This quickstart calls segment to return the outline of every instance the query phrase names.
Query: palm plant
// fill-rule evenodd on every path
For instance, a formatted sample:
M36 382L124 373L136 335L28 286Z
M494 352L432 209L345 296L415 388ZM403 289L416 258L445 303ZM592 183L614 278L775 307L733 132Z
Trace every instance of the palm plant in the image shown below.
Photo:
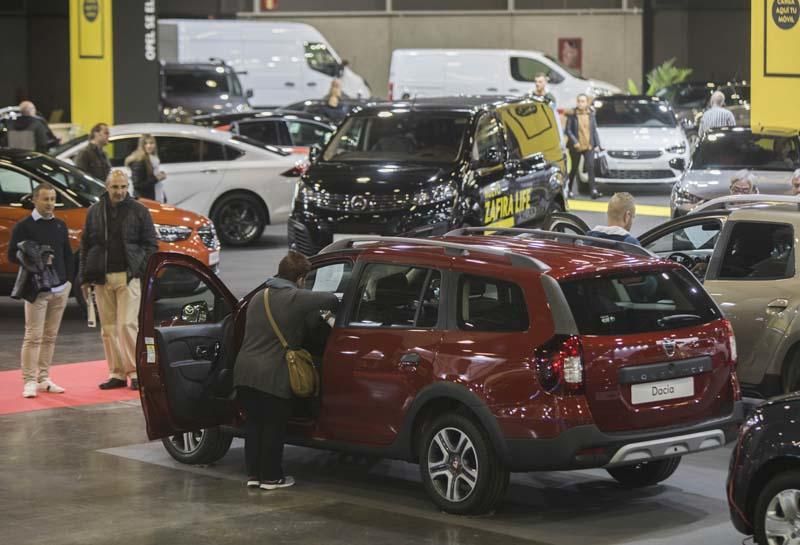
M646 77L648 85L646 95L651 96L655 95L658 91L666 87L685 81L691 74L693 70L690 68L680 68L675 66L676 58L671 58L649 72ZM628 79L628 92L631 94L640 94L640 89L633 80Z

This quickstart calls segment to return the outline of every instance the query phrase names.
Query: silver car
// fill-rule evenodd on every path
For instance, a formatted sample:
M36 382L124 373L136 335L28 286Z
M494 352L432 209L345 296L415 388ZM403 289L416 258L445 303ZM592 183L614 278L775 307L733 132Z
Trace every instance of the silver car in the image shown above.
M747 127L733 127L714 130L706 134L693 153L691 161L682 179L673 186L670 203L672 216L677 217L686 214L702 202L729 194L731 177L739 170L748 169L755 175L758 192L762 194L788 194L791 189L791 173L800 166L800 138L797 131L754 133Z

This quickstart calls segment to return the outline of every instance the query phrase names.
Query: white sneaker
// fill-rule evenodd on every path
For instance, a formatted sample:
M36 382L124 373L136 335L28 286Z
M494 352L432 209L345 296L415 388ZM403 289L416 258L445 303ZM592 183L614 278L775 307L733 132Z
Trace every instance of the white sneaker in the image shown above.
M37 396L37 383L32 381L24 383L23 396L25 398L33 398Z
M40 391L46 391L50 393L64 393L65 389L56 384L49 379L45 379L37 384L37 389Z
M294 485L296 480L291 476L286 476L280 480L274 481L264 481L260 483L260 488L266 490L271 490L290 487Z

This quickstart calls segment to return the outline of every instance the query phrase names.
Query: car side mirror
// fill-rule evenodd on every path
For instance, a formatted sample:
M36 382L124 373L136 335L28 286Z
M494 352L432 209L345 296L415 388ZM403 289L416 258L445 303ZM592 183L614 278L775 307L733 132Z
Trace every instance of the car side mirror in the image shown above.
M320 144L313 144L309 149L309 162L314 163L318 160L321 155L322 150Z
M208 318L208 314L209 310L207 302L203 301L189 303L183 306L181 312L181 321L187 323L205 323Z
M669 161L668 165L669 163L670 168L681 171L685 170L686 164L685 166L685 161L683 158L677 157L679 158L673 158Z
M24 209L31 210L35 208L33 202L33 197L32 193L28 193L21 198L20 201L21 204Z
M245 94L248 99L253 97L253 89L246 89Z
M476 166L480 168L493 167L503 163L503 157L501 152L495 147L491 147L483 153L480 159L476 162Z

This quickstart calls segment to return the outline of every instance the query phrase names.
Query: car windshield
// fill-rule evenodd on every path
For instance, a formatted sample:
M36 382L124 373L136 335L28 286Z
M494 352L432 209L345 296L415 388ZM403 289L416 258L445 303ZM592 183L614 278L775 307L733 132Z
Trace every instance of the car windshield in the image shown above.
M36 173L63 188L71 195L76 195L90 202L97 202L100 196L107 191L103 183L71 165L44 155L39 155L29 159L25 159L20 162L22 166L31 171Z
M782 171L790 171L800 167L800 156L797 137L789 137L753 134L749 131L738 131L734 130L730 131L709 133L700 143L694 153L692 160L692 169L722 169L729 170L748 169Z
M469 121L468 114L447 114L423 112L396 111L384 111L371 115L360 115L347 119L331 140L322 157L324 161L389 161L401 163L453 163L460 154L465 132Z
M586 78L582 77L579 68L571 68L565 65L555 58L550 55L544 55L548 60L570 74L577 79L586 81Z
M656 93L656 96L669 100L674 107L687 109L692 108L704 108L707 103L713 88L706 85L700 85L694 84L692 85L684 85L670 86L663 89Z
M658 102L648 99L633 99L629 100L598 100L594 102L598 127L629 126L656 127L675 127L677 123L674 113L666 103Z
M232 92L232 94L240 95L241 91L237 92L236 86L231 85L229 75L222 69L221 73L219 70L211 71L206 70L194 72L174 72L165 74L165 89L167 94L172 95L215 95Z

